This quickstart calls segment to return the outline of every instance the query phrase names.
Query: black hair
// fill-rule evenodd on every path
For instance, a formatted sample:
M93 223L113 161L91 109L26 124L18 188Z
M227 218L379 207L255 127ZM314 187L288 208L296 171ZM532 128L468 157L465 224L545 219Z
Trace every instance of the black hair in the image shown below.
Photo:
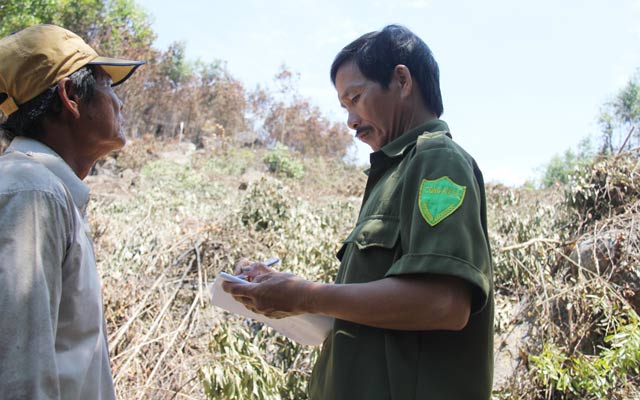
M363 35L342 49L335 58L332 64L330 73L332 82L335 86L338 69L347 62L354 61L363 75L368 79L377 82L384 88L388 88L395 66L402 64L408 68L412 77L416 82L425 103L431 112L440 117L443 112L443 107L439 81L439 69L431 51L425 42L404 26L396 25L388 25L381 30L367 33Z
M62 110L62 102L58 94L58 87L56 83L34 98L20 105L17 111L9 115L6 119L0 126L0 133L6 140L10 141L17 136L23 136L36 139L44 134L43 129L43 122L47 119L57 116ZM95 75L95 66L88 65L76 71L69 76L73 88L79 99L86 102L91 101L95 91L97 83Z

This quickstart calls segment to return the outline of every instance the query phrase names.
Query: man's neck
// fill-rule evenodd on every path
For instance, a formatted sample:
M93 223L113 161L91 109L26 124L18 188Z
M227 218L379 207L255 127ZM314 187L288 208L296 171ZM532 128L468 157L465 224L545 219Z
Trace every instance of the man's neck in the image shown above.
M65 129L61 129L58 125L48 123L45 127L45 133L40 140L54 151L65 161L78 177L82 180L87 176L95 163L104 154L95 154L87 153L85 149L78 148L69 130Z
M405 112L403 118L404 122L401 127L403 129L398 134L402 134L431 120L438 119L438 116L427 107L420 92L416 90L411 93L410 97L406 99L405 108Z
M422 125L431 120L438 119L437 115L424 108L417 108L405 117L405 121L399 133L402 134Z

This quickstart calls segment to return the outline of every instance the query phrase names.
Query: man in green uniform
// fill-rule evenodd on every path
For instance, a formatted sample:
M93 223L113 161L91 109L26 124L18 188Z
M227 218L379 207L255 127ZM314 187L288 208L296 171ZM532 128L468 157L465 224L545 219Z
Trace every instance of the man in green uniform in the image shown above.
M293 275L276 272L258 263L243 267L252 284L225 283L224 288L251 310L275 317L312 313L336 317L333 329L324 344L309 384L310 399L335 400L374 399L486 400L491 397L493 362L493 297L492 268L486 218L486 204L482 174L471 156L453 141L447 124L439 118L443 111L439 82L439 70L430 50L422 40L403 26L391 25L380 31L366 34L344 48L337 56L331 68L331 77L342 105L348 112L348 124L359 139L372 147L371 165L359 219L338 254L341 264L335 284L309 282Z

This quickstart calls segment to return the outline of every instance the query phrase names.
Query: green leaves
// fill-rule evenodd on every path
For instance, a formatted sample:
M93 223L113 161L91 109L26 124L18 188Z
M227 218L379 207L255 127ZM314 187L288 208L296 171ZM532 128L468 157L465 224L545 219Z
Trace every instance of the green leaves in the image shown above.
M640 71L634 75L620 91L615 95L613 99L605 104L602 112L599 118L599 123L602 131L600 152L604 154L613 154L621 149L627 134L632 126L640 127ZM624 149L634 148L640 144L640 130L636 130L631 140L625 144Z
M54 22L58 13L60 6L60 0L0 0L0 36L3 37L29 26L41 23Z
M640 366L640 326L637 315L631 311L629 315L629 322L617 321L618 325L613 333L605 338L608 347L603 347L598 355L574 354L570 356L566 351L552 343L546 343L541 354L529 356L535 378L543 386L551 387L555 390L564 394L569 399L602 399L611 396L616 388L625 384L629 376L638 374Z
M132 0L3 0L0 4L0 37L33 25L44 23L50 23L62 26L78 34L93 46L104 50L111 55L116 56L133 50L131 48L149 47L154 40L155 36L152 30L149 17L143 9Z
M302 178L304 175L304 167L302 163L294 157L293 152L283 145L279 143L267 152L263 160L268 167L269 171L277 174L291 178Z

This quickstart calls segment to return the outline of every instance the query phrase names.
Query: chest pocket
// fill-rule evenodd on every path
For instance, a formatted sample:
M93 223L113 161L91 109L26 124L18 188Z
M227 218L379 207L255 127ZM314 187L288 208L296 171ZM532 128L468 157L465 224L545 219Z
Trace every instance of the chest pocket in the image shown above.
M399 255L399 251L396 247L399 240L399 217L377 215L368 217L358 223L358 224L344 242L343 246L338 253L338 257L341 261L341 267L337 279L337 283L348 283L367 282L384 278L385 274Z
M399 234L399 218L388 216L370 216L358 224L345 241L345 243L349 243L353 242L360 251L371 247L393 248L397 241Z

